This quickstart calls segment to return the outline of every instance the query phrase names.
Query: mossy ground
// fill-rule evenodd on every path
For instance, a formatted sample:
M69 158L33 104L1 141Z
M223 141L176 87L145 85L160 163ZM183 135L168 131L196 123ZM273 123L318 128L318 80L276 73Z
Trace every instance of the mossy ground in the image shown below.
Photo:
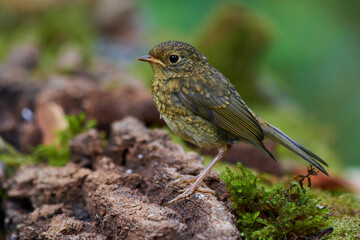
M304 178L292 183L286 188L278 183L276 186L267 186L263 183L251 172L239 164L240 174L234 173L229 169L221 177L226 183L228 188L232 195L233 209L236 216L239 230L246 239L310 239L316 237L320 239L360 239L360 205L359 201L354 194L348 193L333 193L324 191L308 189L303 183ZM309 173L309 178L314 173L312 169Z
M329 220L329 224L334 227L334 232L325 239L346 239L350 240L355 239L360 239L360 202L359 197L352 193L333 193L325 191L313 190L314 194L316 194L319 199L321 199L322 204L330 209L331 216Z
M46 163L53 166L64 166L68 162L70 158L70 154L69 141L77 135L83 132L87 131L96 126L96 120L90 120L86 121L86 117L84 113L80 113L77 115L68 115L66 118L68 124L67 128L64 129L58 132L57 140L53 144L49 145L40 144L34 148L31 154L27 155L20 153L11 146L7 144L4 150L0 150L0 158L7 166L7 170L9 174L21 164L27 164Z

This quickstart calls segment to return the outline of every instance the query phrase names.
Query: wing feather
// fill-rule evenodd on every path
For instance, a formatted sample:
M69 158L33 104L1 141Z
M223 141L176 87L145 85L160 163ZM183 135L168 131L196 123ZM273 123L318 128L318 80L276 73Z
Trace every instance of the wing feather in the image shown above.
M237 140L245 141L254 145L271 157L274 158L265 147L262 142L264 135L263 131L258 122L248 109L244 102L228 79L219 72L215 70L216 71L193 76L188 76L180 80L180 90L177 95L180 100L188 109L220 128L226 131Z

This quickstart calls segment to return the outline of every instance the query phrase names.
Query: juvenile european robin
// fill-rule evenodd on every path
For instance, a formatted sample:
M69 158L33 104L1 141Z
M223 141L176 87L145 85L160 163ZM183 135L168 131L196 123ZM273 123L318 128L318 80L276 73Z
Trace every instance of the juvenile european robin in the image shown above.
M304 159L328 176L326 171L319 163L328 166L326 162L316 155L290 138L279 129L267 123L248 108L234 87L224 75L209 64L206 58L196 49L187 43L176 41L168 41L159 44L149 51L149 55L143 56L137 59L150 63L154 72L154 77L152 87L152 94L155 104L161 115L171 130L184 139L201 147L217 147L219 152L212 162L197 177L183 177L170 183L172 185L181 182L193 182L191 186L174 199L169 202L169 204L191 195L195 191L201 191L212 192L200 187L205 176L218 161L223 157L233 144L240 141L253 145L270 157L275 160L273 156L263 144L264 137L269 137Z

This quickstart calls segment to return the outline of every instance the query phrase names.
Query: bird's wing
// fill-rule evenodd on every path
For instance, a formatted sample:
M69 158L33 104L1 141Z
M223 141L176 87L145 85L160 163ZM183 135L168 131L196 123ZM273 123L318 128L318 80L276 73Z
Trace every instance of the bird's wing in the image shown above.
M180 90L177 94L180 100L189 110L207 120L216 126L223 129L240 140L248 142L254 145L271 157L274 158L265 147L262 142L264 134L258 122L250 112L238 93L228 79L215 69L212 71L207 73L203 73L199 75L189 76L183 78L179 80L180 86Z

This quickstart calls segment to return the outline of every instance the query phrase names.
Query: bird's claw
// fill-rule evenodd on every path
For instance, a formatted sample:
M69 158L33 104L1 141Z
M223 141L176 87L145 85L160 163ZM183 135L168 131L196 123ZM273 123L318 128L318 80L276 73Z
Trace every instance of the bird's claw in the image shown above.
M193 184L185 189L179 191L182 193L175 198L168 202L167 201L167 205L170 205L183 198L185 198L189 196L195 192L196 191L207 193L216 194L215 191L214 191L209 188L202 182L200 184L196 184L194 183L197 179L199 177L195 176L180 176L180 177L174 180L167 184L165 188L166 188L183 183L193 183Z
M197 177L195 176L181 176L181 175L174 180L168 183L165 188L166 190L169 187L183 183L191 183L196 181Z

